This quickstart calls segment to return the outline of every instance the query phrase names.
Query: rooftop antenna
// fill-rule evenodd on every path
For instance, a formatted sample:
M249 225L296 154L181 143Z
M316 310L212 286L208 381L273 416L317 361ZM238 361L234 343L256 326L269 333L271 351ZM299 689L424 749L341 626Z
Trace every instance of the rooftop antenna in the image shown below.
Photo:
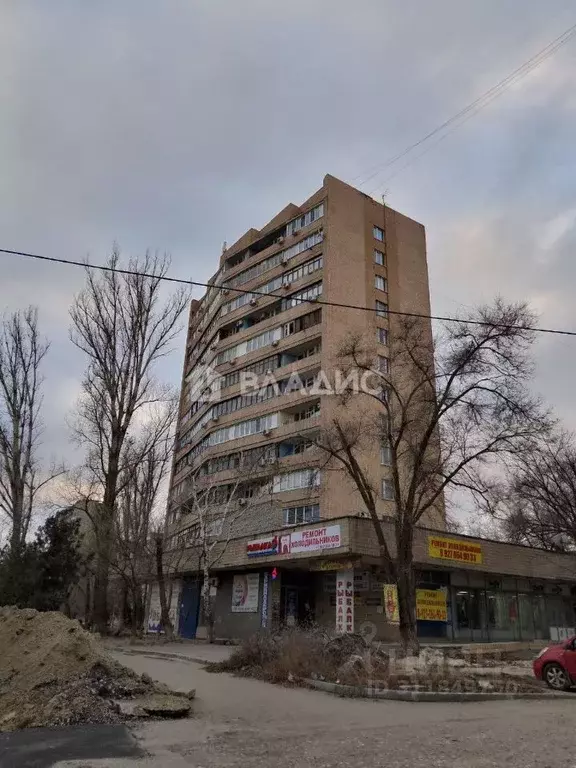
M227 248L227 241L223 241L222 250L222 254L224 254L226 252Z

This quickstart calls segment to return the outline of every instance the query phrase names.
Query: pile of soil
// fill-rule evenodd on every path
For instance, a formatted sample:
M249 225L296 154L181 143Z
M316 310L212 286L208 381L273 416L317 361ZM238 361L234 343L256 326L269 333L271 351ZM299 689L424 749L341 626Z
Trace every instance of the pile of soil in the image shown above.
M124 700L143 699L160 695L182 696L146 676L141 676L117 663L105 654L94 636L84 630L79 623L54 612L41 613L31 609L19 609L12 607L0 607L0 731L10 731L21 728L96 723L117 723L126 719L118 702Z

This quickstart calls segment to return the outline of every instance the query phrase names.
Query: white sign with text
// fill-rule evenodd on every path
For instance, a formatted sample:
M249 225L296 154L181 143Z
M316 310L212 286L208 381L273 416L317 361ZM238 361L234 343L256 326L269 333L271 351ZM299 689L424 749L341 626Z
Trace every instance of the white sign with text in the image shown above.
M295 554L337 548L342 546L341 537L341 528L339 524L330 526L318 527L306 530L291 533L290 550L291 554Z

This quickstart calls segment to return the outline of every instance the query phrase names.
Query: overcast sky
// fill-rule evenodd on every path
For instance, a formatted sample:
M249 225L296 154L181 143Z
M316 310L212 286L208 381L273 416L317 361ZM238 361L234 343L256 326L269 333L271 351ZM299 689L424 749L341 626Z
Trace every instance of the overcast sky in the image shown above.
M0 6L0 247L103 262L114 240L128 256L152 248L172 253L172 275L204 281L215 271L223 240L232 242L249 227L260 227L289 201L300 203L321 185L325 172L355 183L496 83L576 22L573 0L410 0L292 0L291 4L270 0L98 0L4 0ZM387 187L389 205L426 224L433 311L446 314L501 294L510 299L528 299L540 311L542 325L576 329L574 290L576 274L576 41L570 43L506 94L390 180L390 168L362 187L377 196ZM33 303L39 306L42 327L53 343L46 366L45 453L74 459L63 420L77 395L84 360L68 341L68 307L83 281L82 270L21 260L0 254L0 304L5 312ZM570 426L576 428L576 339L548 336L537 343L538 388ZM162 371L166 379L179 383L184 342Z

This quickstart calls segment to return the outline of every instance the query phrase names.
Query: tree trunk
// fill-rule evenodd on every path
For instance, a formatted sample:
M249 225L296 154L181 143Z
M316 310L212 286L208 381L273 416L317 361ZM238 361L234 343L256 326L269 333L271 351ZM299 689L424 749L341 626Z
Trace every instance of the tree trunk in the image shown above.
M128 626L132 627L134 615L133 605L131 605L129 597L129 589L128 584L124 583L122 589L122 627Z
M406 524L397 531L397 584L400 626L399 624L403 653L418 655L420 650L417 634L417 624L415 598L415 578L413 562L413 530L412 525Z
M16 557L19 553L23 543L24 503L24 488L22 483L19 482L12 485L13 506L12 515L13 513L12 528L10 536L10 552ZM18 472L18 468L14 467L13 470Z
M215 637L215 621L213 601L210 592L210 580L209 569L205 566L203 570L203 580L201 593L202 597L202 609L206 625L208 642L211 644L214 643Z
M97 556L93 600L94 607L93 612L93 619L96 630L103 635L108 631L108 600L110 557L112 545L112 515L104 504L101 515L98 521L97 542Z
M131 632L133 637L137 637L141 635L145 617L144 605L142 591L141 585L137 584L133 586L133 596Z
M417 634L417 625L415 603L415 581L412 567L407 568L400 566L398 572L397 585L400 623L399 627L401 638L403 654L407 654L418 655L420 650Z
M118 435L113 435L109 459L109 469L104 490L102 509L96 525L97 556L96 575L94 589L94 622L99 633L106 634L108 627L109 616L108 605L109 575L114 539L114 517L115 513L119 472L119 461L121 446L121 441Z
M164 631L167 641L174 641L174 628L170 618L169 605L167 597L166 583L163 564L164 548L164 544L162 535L157 535L155 539L155 548L156 566L160 605L161 609L161 618L160 616L161 627Z

